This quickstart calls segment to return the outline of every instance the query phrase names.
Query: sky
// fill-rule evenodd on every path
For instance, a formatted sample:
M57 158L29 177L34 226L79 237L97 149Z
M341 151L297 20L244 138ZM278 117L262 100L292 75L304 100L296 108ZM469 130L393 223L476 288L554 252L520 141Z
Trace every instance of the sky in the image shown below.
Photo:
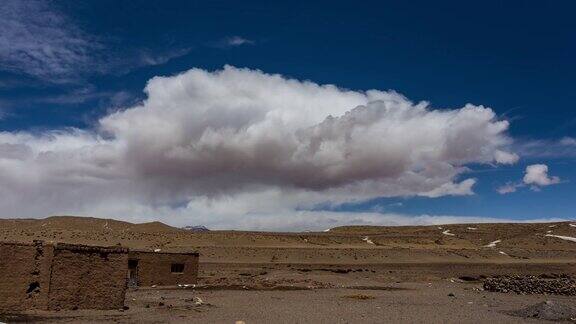
M294 1L279 3L248 1L141 1L5 0L0 11L0 218L19 218L76 215L112 218L136 222L158 220L175 226L202 225L215 229L293 230L320 230L347 224L397 225L477 222L576 220L576 89L576 22L572 17L576 4L571 1L486 1L470 3L459 1L382 1L374 2Z

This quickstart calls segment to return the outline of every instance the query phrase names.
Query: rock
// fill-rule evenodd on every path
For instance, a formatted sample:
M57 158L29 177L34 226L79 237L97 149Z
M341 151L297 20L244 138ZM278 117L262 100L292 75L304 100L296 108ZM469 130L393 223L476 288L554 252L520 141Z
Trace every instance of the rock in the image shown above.
M448 296L451 297L456 297L454 293L449 293Z
M516 311L510 312L510 315L527 318L534 318L542 320L559 321L574 321L576 318L576 306L570 305L561 304L553 301L546 301L533 305L532 305Z

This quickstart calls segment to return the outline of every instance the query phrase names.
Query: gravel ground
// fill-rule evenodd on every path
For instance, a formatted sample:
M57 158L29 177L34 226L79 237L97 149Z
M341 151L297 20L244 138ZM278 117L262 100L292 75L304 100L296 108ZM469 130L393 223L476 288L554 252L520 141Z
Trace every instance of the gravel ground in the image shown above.
M514 323L539 322L539 318L523 318L523 313L516 313L531 306L549 300L560 304L573 303L573 299L566 296L517 295L483 291L480 284L444 281L437 281L428 283L398 283L386 285L389 289L380 289L385 286L364 286L360 289L332 288L301 290L204 290L148 288L130 291L127 296L127 311L89 311L31 312L7 320L81 323L86 322L149 323L179 323L195 321L206 323L234 323L239 320L248 323L421 323L483 323L487 322Z

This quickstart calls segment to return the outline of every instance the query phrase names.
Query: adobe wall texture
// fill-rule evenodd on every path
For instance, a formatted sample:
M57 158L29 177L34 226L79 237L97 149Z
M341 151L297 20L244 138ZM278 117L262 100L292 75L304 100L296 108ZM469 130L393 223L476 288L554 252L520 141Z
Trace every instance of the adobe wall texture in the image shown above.
M52 275L50 283L50 292L48 304L48 309L54 310L63 309L117 309L123 307L127 286L126 281L128 257L127 249L119 248L101 248L84 246L64 245L59 244L55 247L52 265Z
M198 271L198 259L199 257L197 253L166 253L152 252L130 251L129 255L129 259L138 259L138 286L191 284L197 283ZM171 266L175 263L184 264L184 269L183 273L171 273Z
M0 242L0 312L5 312L32 309L47 309L50 276L50 268L53 251L53 246L47 246L40 243L28 244Z
M127 274L128 250L123 248L107 248L60 244L55 245L38 242L31 244L0 242L0 313L6 313L32 309L48 310L69 309L114 309L121 308L124 304L125 293L127 288L126 280Z

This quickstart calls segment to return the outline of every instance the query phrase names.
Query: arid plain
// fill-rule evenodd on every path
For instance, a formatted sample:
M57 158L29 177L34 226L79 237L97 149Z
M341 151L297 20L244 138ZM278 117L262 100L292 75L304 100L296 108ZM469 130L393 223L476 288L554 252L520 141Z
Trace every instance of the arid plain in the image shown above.
M175 228L161 223L134 224L106 219L58 216L35 220L29 219L0 220L0 240L26 242L37 240L169 251L198 251L200 255L200 278L197 287L154 287L131 289L125 298L128 309L113 311L65 311L55 312L35 311L0 316L0 321L112 322L187 322L191 321L229 323L240 321L247 323L375 323L388 322L467 323L493 321L513 323L541 321L546 317L529 315L522 309L547 301L560 305L575 305L574 298L569 293L495 292L482 289L486 279L501 276L532 276L545 279L575 278L576 272L576 222L509 224L467 224L397 227L352 226L334 228L326 232L284 233L228 231L211 231L197 232ZM560 318L571 322L571 316Z

